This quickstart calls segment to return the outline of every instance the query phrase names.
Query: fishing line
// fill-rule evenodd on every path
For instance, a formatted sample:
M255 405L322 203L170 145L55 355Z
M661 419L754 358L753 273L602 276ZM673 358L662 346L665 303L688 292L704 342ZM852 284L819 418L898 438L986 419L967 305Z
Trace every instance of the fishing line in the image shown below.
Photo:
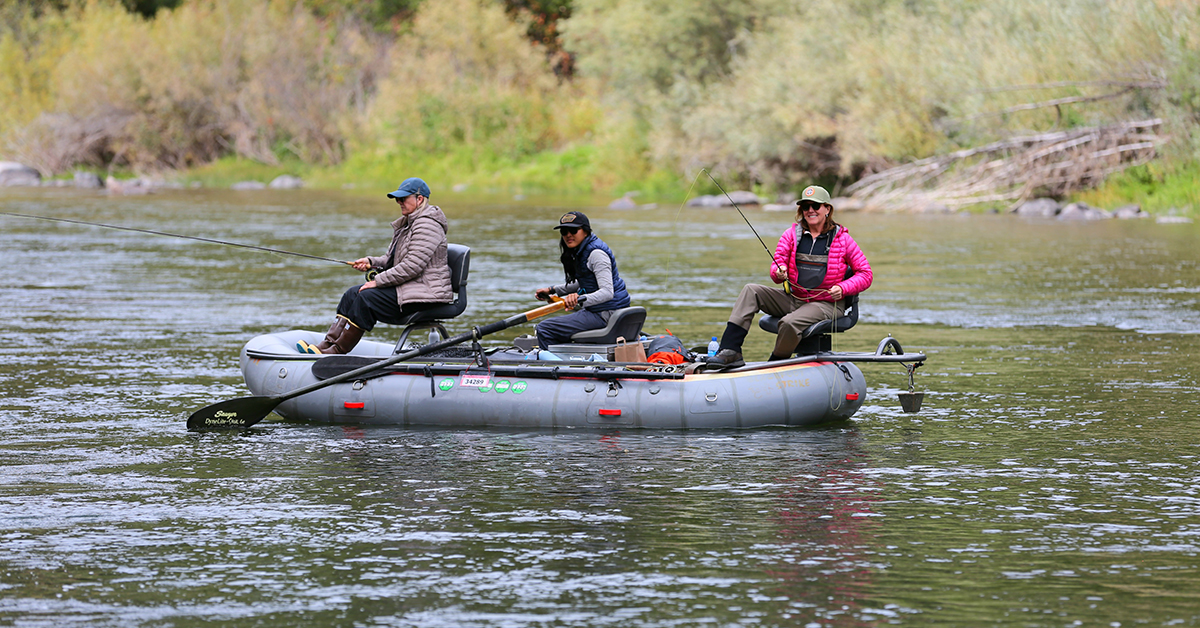
M41 220L70 223L128 231L200 241L210 243L302 257L352 266L353 262L265 247L217 240L195 236L183 235L138 228L120 226L77 220L7 212L0 212L3 215Z
M777 269L782 271L784 292L791 295L790 282L786 268L781 267L779 263L775 260L773 253L770 251L761 237L737 204L728 193L706 168L700 171L706 174L728 199L751 229L769 257L771 258L772 264Z
M675 232L675 239L679 241L678 226L679 216L690 197L693 190L699 178L701 173L698 172L687 192L678 209L673 221L672 226ZM678 276L679 272L669 270L675 267L675 247L671 247L671 250L667 266L667 281L663 283L669 283L672 276Z

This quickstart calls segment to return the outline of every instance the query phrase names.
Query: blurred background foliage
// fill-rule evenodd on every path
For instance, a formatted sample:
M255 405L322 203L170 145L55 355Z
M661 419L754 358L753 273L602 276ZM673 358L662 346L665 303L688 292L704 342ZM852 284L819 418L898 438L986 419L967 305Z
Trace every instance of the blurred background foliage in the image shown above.
M274 0L29 0L0 5L0 154L54 175L77 168L200 172L214 164L250 162L311 171L315 180L375 183L418 171L440 183L534 192L619 193L632 188L663 196L679 196L702 166L735 184L767 193L792 190L813 179L835 187L891 165L1018 135L1161 116L1171 139L1153 165L1121 180L1121 185L1148 184L1194 173L1200 148L1200 4L1195 0L991 0Z

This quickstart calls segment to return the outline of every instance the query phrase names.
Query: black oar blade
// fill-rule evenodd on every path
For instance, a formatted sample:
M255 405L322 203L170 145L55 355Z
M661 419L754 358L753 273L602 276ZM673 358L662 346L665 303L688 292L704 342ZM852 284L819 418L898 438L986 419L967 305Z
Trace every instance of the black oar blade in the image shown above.
M381 362L383 358L347 355L335 355L319 359L314 362L311 372L317 380L322 381L377 362Z
M193 413L187 420L187 429L191 431L230 430L245 429L259 422L272 412L281 401L274 397L254 396L223 401L206 407Z

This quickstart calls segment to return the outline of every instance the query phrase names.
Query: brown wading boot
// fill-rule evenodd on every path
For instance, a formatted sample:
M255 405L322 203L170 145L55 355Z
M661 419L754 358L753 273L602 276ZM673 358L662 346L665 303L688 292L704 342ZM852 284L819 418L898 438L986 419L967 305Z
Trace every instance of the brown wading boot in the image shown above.
M706 364L713 368L726 369L740 367L746 365L741 353L732 349L722 349L715 355L708 358Z
M321 348L331 346L336 339L340 335L343 322L343 318L339 315L329 329L325 337L319 344L315 345L304 340L298 341L296 345L300 353L318 355L322 353Z
M300 352L314 354L346 354L356 346L364 334L364 330L355 325L343 316L339 315L322 341L316 345L301 340L296 344Z
M337 320L324 340L317 345L317 349L324 354L347 354L359 343L365 331L357 326L344 316L338 315ZM330 335L334 332L335 327L339 329L338 334L331 339Z

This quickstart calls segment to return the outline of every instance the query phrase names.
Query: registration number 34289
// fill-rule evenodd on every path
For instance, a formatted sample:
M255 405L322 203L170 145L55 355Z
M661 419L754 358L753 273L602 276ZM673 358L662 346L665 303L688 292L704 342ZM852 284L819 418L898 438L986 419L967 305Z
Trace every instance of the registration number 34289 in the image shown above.
M488 385L490 381L490 375L484 374L463 374L460 379L460 386L465 387L484 387Z

